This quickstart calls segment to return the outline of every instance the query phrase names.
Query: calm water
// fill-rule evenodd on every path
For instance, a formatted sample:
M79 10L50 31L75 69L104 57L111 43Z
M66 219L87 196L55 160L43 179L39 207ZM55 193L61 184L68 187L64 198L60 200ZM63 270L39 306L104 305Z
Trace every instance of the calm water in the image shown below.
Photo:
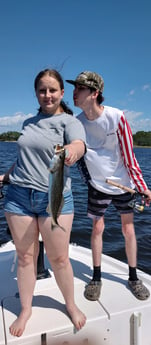
M91 220L87 218L86 211L87 213L87 187L82 181L77 169L75 166L71 168L72 184L75 206L75 215L71 237L71 242L75 242L80 245L90 248ZM143 213L135 213L135 226L138 245L138 267L151 275L151 206L148 208L146 207ZM121 234L120 217L111 204L108 210L105 217L106 228L104 234L104 246L103 250L104 254L107 254L125 262L126 260L123 235ZM15 143L0 142L0 174L3 174L13 163L16 157L17 144ZM135 153L143 173L144 178L147 183L149 188L151 189L151 181L150 177L151 165L151 148L135 148ZM4 216L3 207L3 199L0 199L0 243L7 242L10 238L7 229L7 224ZM6 185L3 189L5 195Z

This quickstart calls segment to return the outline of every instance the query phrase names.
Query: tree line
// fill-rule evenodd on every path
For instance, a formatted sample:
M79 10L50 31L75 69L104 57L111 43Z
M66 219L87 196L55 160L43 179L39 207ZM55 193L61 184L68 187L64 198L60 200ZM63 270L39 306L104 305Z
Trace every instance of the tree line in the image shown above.
M146 132L144 131L141 131L137 132L137 133L133 135L133 141L134 145L141 146L151 146L151 131Z
M0 141L17 141L20 135L20 132L14 131L10 131L0 134Z
M151 146L151 131L146 132L144 131L139 131L135 134L133 134L133 140L134 146ZM11 131L7 132L0 134L0 141L17 141L20 135L20 132L14 131Z

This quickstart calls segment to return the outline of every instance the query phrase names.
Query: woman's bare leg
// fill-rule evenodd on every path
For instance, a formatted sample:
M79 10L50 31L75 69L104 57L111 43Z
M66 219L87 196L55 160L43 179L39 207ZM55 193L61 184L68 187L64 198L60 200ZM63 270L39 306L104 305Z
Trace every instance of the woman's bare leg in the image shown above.
M51 228L51 218L39 218L39 229L41 233L44 243L47 255L50 262L58 285L63 295L66 305L67 310L76 329L81 329L84 325L86 321L86 317L82 312L76 305L74 299L74 285L73 272L68 253L70 235L73 219L73 215L61 215L58 220L59 224L67 231L64 232L61 228L57 228L52 231Z
M8 213L6 213L6 218L14 241L18 257L17 279L20 298L21 304L21 311L18 317L10 327L10 333L15 336L21 336L24 330L27 320L31 317L32 299L36 280L37 258L39 249L38 234L38 226L36 218L34 218L27 216L20 216Z

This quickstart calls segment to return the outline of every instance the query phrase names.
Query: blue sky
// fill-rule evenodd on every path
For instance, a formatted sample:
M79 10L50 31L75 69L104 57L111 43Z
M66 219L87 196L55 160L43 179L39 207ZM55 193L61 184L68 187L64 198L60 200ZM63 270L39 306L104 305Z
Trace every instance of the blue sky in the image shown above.
M128 120L134 133L140 130L151 131L151 4L151 0L129 0L125 1L119 0L75 0L60 0L56 1L48 0L7 0L1 1L0 20L0 133L10 130L20 130L23 120L29 116L36 114L38 106L33 87L35 76L44 68L56 68L62 75L63 79L73 79L84 70L92 70L102 75L105 83L104 94L105 99L104 104L119 108L125 111ZM72 101L73 87L65 82L65 94L64 99L73 109L76 114L80 113L80 108L75 108Z

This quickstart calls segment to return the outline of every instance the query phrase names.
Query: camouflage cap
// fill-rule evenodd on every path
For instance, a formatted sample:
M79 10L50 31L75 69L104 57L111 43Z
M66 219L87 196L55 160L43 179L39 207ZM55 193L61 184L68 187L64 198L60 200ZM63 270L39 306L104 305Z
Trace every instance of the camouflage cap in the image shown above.
M88 71L84 71L79 74L75 80L66 80L66 82L67 82L74 85L78 84L81 85L86 86L90 88L93 88L100 91L102 93L103 93L104 87L104 81L102 77L98 74L94 72Z

